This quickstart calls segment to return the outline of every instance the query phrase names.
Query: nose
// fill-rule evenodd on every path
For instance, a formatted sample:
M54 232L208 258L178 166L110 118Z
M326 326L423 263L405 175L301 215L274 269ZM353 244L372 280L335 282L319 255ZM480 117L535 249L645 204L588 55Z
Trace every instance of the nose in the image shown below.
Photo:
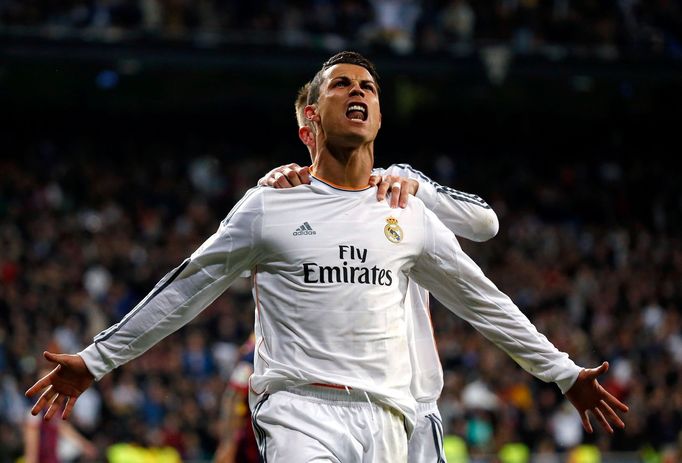
M364 97L365 94L361 87L359 82L355 81L353 81L353 82L350 89L350 96L357 96Z

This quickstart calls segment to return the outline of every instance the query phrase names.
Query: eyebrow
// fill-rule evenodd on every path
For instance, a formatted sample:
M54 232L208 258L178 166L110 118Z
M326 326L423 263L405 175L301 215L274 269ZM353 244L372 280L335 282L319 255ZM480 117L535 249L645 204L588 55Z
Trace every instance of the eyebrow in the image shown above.
M332 77L329 82L332 82L336 80L340 80L351 81L349 77L345 75L341 75L341 76ZM359 82L362 84L371 84L375 86L376 87L378 87L377 83L374 81L370 79L364 79Z

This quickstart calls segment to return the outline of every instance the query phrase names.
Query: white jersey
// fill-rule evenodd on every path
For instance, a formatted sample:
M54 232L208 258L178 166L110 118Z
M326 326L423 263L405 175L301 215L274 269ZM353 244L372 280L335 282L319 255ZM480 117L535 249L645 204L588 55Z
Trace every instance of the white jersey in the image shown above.
M392 175L417 180L420 184L416 197L423 201L425 206L435 214L442 223L456 235L477 242L486 241L496 235L499 228L498 218L490 206L479 196L439 185L424 174L407 164L395 164L386 169L375 169L372 173L382 175ZM429 292L410 279L405 305L408 310L408 344L413 371L411 386L411 393L417 401L423 403L436 402L440 395L443 387L443 372L434 337L429 308Z
M383 175L394 175L419 181L420 185L416 197L423 201L426 207L434 213L443 223L449 229L456 235L477 242L487 241L496 235L499 228L499 224L497 216L489 205L480 197L474 194L464 192L445 186L440 185L421 172L413 168L408 164L395 164L386 169L375 169L373 173Z
M431 292L447 307L470 323L534 375L546 381L555 381L564 392L576 379L580 368L542 336L506 295L499 291L460 247L454 235L417 199L411 199L405 209L391 209L387 202L376 202L376 188L353 191L341 190L314 178L312 184L284 190L258 187L249 191L221 224L219 228L188 260L160 281L151 293L118 323L96 336L93 343L80 353L96 380L116 367L140 355L163 338L188 322L222 293L246 269L254 274L254 297L256 301L256 354L251 386L253 396L311 383L339 385L367 393L372 400L402 411L410 428L414 425L416 403L410 392L411 369L406 331L405 299L410 278Z

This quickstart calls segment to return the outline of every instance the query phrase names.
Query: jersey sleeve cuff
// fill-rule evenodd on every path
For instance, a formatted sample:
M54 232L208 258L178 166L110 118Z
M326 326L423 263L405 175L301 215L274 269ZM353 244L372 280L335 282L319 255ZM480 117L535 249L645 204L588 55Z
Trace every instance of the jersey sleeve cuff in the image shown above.
M435 186L428 182L420 181L419 183L419 187L415 196L421 200L429 210L433 210L436 206L438 202L438 194Z
M563 394L567 394L566 393L575 383L582 368L572 363L572 366L568 368L564 369L564 371L557 375L557 379L554 381L560 389Z
M94 342L77 354L83 359L88 370L92 374L96 381L98 381L109 372L113 370L113 366L110 366L104 359L100 353L97 346Z

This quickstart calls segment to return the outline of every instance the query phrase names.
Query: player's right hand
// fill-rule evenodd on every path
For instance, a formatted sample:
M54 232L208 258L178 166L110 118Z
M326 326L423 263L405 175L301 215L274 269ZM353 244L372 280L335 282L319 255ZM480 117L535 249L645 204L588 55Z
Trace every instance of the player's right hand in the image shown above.
M289 188L304 184L309 184L311 181L309 173L309 166L302 167L295 163L291 163L273 169L264 176L258 181L258 185L263 186L267 186L275 188Z
M630 408L603 388L597 378L608 371L609 367L608 362L603 362L599 367L590 369L583 369L572 387L567 391L565 395L579 413L584 429L591 434L593 430L588 413L592 414L600 425L610 434L614 433L611 423L622 429L626 426L616 410L626 414Z
M30 398L42 390L45 389L30 412L35 416L42 410L47 409L44 419L49 421L55 413L63 407L62 419L68 419L77 399L93 382L94 378L87 368L85 363L79 355L59 354L44 352L44 358L57 365L52 371L39 380L30 388L26 391L25 395Z

